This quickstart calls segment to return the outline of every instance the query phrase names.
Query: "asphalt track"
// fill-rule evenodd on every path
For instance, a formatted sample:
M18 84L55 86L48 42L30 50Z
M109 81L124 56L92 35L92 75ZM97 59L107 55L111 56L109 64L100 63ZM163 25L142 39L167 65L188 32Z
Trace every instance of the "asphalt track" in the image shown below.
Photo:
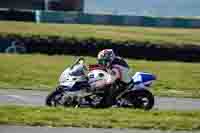
M200 131L168 131L152 130L124 129L99 129L79 128L61 128L41 127L33 127L13 126L8 126L0 125L0 133L25 133L29 132L30 133L60 133L81 133L79 132L86 133L199 133ZM22 90L2 90L4 89L0 90L0 105L14 105L35 106L44 106L45 97L47 96L49 92L38 91ZM160 110L180 110L184 111L191 110L200 110L200 99L180 98L159 97L155 97L155 107L153 108Z
M134 129L130 130L126 129L100 129L78 128L60 128L42 127L31 127L13 126L0 126L0 133L199 133L199 131L168 131L150 130L144 130Z
M34 106L44 106L45 104L45 99L49 92L40 91L22 90L13 90L11 89L7 90L2 90L4 89L0 90L0 105L15 105ZM155 97L155 104L154 109L163 110L181 110L185 111L186 110L200 110L200 99L183 98L179 98L161 97Z

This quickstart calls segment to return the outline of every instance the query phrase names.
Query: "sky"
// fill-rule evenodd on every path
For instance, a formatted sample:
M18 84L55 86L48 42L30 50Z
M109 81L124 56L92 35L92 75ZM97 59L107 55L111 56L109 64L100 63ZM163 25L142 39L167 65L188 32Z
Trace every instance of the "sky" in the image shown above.
M139 15L158 16L200 16L200 0L85 0L85 12L91 13L95 13L114 14L120 14L125 15L123 14L130 15Z

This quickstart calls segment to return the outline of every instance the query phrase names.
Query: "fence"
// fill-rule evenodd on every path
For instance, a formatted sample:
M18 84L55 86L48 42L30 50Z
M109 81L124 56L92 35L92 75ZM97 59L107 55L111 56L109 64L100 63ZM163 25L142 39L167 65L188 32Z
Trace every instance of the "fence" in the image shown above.
M130 16L110 15L94 14L90 14L75 12L69 12L43 11L25 11L13 10L10 10L6 11L0 11L0 20L8 20L29 21L39 22L58 23L67 23L88 24L93 24L114 25L124 25L141 26L162 27L173 27L192 28L199 28L200 26L200 19L194 18L170 18L162 17L138 16Z
M40 21L43 22L53 22L58 23L56 22L64 23L68 23L87 24L95 24L114 25L125 25L142 26L161 27L174 27L193 28L200 27L200 19L192 18L166 18L142 16L134 16L106 15L90 14L78 13L56 12L50 12L40 11Z

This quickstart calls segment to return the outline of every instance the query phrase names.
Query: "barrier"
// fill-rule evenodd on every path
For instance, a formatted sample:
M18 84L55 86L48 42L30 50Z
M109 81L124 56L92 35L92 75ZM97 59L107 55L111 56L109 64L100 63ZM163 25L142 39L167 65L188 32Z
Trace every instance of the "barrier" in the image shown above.
M5 20L20 21L35 21L35 12L33 11L26 11L11 9L13 10L0 10L0 20Z
M131 16L113 15L93 14L87 14L75 12L60 12L52 11L48 12L44 11L41 11L40 15L40 19L38 18L41 22L45 22L64 23L68 23L87 24L94 24L113 25L124 25L141 26L160 27L174 27L191 28L195 28L200 27L200 19L195 19L197 18L192 19L182 18L172 18L162 17L164 18L159 17L141 16ZM36 15L38 15L38 11L36 11Z
M8 37L2 38L0 36L0 52L3 53L26 53L27 51L25 44L21 41L17 40L19 39L6 38Z
M80 39L72 37L65 38L53 36L43 36L41 39L41 36L27 37L22 37L14 35L10 35L4 38L4 40L8 40L10 43L4 48L2 52L13 53L39 53L51 55L64 55L91 56L96 56L99 51L106 48L112 48L117 54L122 55L126 58L142 59L151 60L172 60L176 61L195 62L200 62L200 46L196 45L187 44L181 45L171 45L153 44L149 42L137 42L133 41L125 42L120 41L118 42L112 42L111 40L90 38L84 39ZM0 44L2 38L0 35ZM3 41L0 47L2 47ZM17 45L16 43L17 40Z
M80 24L93 24L114 25L125 25L140 26L161 27L171 27L190 28L200 28L200 19L196 18L173 18L161 17L141 16L132 16L114 15L94 14L89 14L77 12L71 12L51 11L38 11L40 10L32 11L12 10L0 10L0 20L10 20L27 21L31 21L39 23L41 22L56 23L70 23L75 24L73 23Z

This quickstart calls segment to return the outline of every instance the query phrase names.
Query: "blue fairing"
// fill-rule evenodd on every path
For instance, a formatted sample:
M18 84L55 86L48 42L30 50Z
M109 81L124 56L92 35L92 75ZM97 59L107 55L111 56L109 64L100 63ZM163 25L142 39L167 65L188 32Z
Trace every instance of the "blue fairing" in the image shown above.
M71 88L67 87L66 86L65 91L75 92L76 91L80 91L82 89L79 87L73 87Z
M156 80L156 77L154 75L146 73L141 73L142 81L145 82Z

